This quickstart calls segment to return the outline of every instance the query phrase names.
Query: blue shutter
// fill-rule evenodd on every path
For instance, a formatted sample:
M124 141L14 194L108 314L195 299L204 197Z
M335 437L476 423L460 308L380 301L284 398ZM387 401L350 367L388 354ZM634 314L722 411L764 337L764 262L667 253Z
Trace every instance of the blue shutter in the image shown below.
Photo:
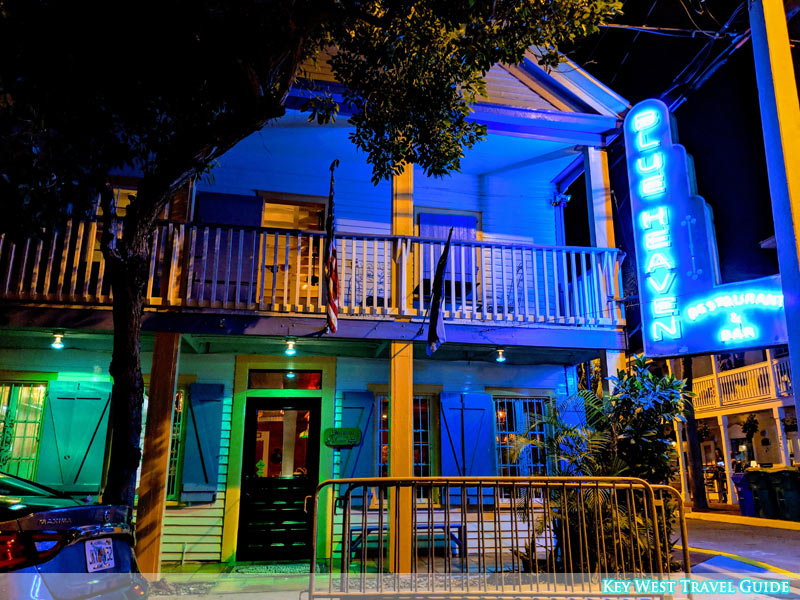
M219 465L221 428L223 401L223 384L190 384L189 395L185 420L184 454L180 492L180 502L211 503L216 499Z
M239 226L261 226L264 201L259 195L242 195L211 192L203 192L197 191L195 199L195 217L197 222L203 224Z
M54 381L49 383L46 405L44 412L36 478L36 482L73 494L85 494L94 495L100 491L108 430L108 421L112 383Z
M498 472L497 463L497 448L493 398L489 394L477 393L462 394L452 393L444 393L440 395L441 418L441 458L443 476L496 476ZM450 497L453 504L460 504L460 498ZM475 494L474 489L470 489L469 493L473 503ZM484 497L485 504L493 501L491 497Z
M426 213L419 213L419 219L420 237L446 240L451 227L453 228L452 241L477 241L477 217L469 215ZM473 252L466 253L463 274L466 282L471 282L473 270ZM431 279L431 266L429 260L423 260L423 278ZM456 277L460 281L462 274L459 258L457 254L454 258L456 269ZM445 272L445 280L450 279L450 262L448 261ZM438 261L438 252L435 257Z
M344 392L342 398L342 427L349 428L358 428L361 432L361 442L353 447L340 449L340 468L341 478L367 478L376 476L376 401L372 392ZM355 489L351 495L353 502L360 504L362 489ZM341 486L340 494L345 493L345 486Z

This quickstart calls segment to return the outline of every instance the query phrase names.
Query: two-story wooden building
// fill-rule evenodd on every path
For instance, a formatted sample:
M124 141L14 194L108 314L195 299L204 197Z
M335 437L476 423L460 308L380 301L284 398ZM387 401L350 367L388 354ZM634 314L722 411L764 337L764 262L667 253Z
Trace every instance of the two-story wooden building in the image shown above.
M546 458L531 451L513 463L508 452L515 435L525 435L530 418L552 400L576 392L575 364L603 355L613 370L627 347L619 268L624 255L615 248L606 147L618 134L627 103L569 61L551 72L543 69L532 52L520 66L496 66L487 75L487 95L475 106L474 118L488 126L488 138L465 155L462 171L440 180L426 178L411 165L393 181L372 185L370 167L348 139L351 129L343 116L332 126L313 125L299 110L307 93L297 86L285 117L247 138L221 159L209 178L197 181L185 197L172 203L154 238L143 339L143 371L163 371L159 347L171 332L181 334L174 399L162 560L220 561L310 557L304 501L316 482L336 476L529 474L546 472ZM111 319L109 289L99 248L100 222L74 222L40 240L16 245L0 240L0 469L76 494L98 494L107 451ZM324 335L325 315L321 289L324 224L331 161L338 159L335 212L340 292L339 331ZM424 318L430 305L433 272L449 228L455 229L445 277L444 307L447 342L431 359L426 356ZM582 175L586 181L592 246L565 246L564 191ZM337 89L323 62L311 75L320 88ZM350 444L338 447L333 428L349 428ZM136 180L119 179L120 208Z

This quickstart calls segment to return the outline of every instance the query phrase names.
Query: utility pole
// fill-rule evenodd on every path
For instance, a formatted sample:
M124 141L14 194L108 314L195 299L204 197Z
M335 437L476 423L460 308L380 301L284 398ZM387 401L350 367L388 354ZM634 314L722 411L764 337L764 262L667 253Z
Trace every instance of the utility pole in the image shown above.
M786 11L797 12L798 0L789 1L785 9L783 0L749 0L749 11L758 91L777 250L784 300L791 368L795 377L800 377L800 262L798 256L800 245L800 106L789 41Z

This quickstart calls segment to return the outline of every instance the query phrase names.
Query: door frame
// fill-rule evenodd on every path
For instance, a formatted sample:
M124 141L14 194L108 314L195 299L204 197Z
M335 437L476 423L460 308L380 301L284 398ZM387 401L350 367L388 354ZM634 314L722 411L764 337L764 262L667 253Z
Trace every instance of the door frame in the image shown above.
M294 394L277 396L268 396L248 394L247 403L245 410L245 424L243 444L243 458L249 444L252 450L255 443L255 434L257 430L257 415L260 410L276 411L287 408L286 404L292 404L292 399L298 399L297 410L308 410L311 414L309 421L309 429L315 433L317 448L310 447L306 458L317 462L316 468L318 472L320 467L319 455L322 444L321 417L322 401L319 393L312 397ZM244 476L240 481L241 490L244 486ZM237 530L237 550L239 537L241 532ZM317 482L320 477L317 473ZM301 390L305 392L313 390ZM312 559L309 554L308 560ZM274 558L266 560L277 560ZM246 560L255 560L251 558Z
M247 398L320 398L320 438L326 428L334 427L334 400L336 384L336 357L261 355L236 355L229 460L226 482L226 491L221 554L221 561L226 562L235 562L241 498L241 482ZM318 370L322 372L322 390L248 389L248 372L252 369L297 370ZM332 495L321 495L318 510L321 514L319 520L320 526L317 532L318 548L325 548L328 535L328 519L323 517L331 511ZM319 483L333 478L333 449L324 445L320 440L319 459Z

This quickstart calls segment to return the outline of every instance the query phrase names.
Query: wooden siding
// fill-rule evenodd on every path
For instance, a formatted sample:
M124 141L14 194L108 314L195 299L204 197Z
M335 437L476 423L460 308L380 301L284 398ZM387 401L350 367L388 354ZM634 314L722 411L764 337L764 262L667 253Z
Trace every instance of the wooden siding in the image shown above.
M543 96L526 85L500 65L496 65L486 74L486 95L480 98L479 101L506 106L533 109L558 110L558 108Z
M220 462L218 472L217 498L213 504L181 507L166 506L165 524L162 542L162 561L180 561L182 557L188 561L219 561L220 557L225 498L225 483L227 475L231 429L231 414L232 400L230 396L226 395L224 402L221 430Z
M181 357L179 372L197 374L198 383L221 383L225 385L223 412L221 428L220 461L218 472L217 497L213 504L188 506L167 506L165 516L165 526L162 541L162 561L196 561L219 561L221 556L222 531L224 514L231 431L233 374L234 370L234 355L191 355L185 352ZM143 365L149 361L149 355L142 359Z
M539 93L526 85L500 65L494 65L486 75L486 95L479 98L480 102L530 109L558 110L556 106ZM322 52L316 60L307 60L302 66L301 77L324 82L336 82L328 62L328 55Z

